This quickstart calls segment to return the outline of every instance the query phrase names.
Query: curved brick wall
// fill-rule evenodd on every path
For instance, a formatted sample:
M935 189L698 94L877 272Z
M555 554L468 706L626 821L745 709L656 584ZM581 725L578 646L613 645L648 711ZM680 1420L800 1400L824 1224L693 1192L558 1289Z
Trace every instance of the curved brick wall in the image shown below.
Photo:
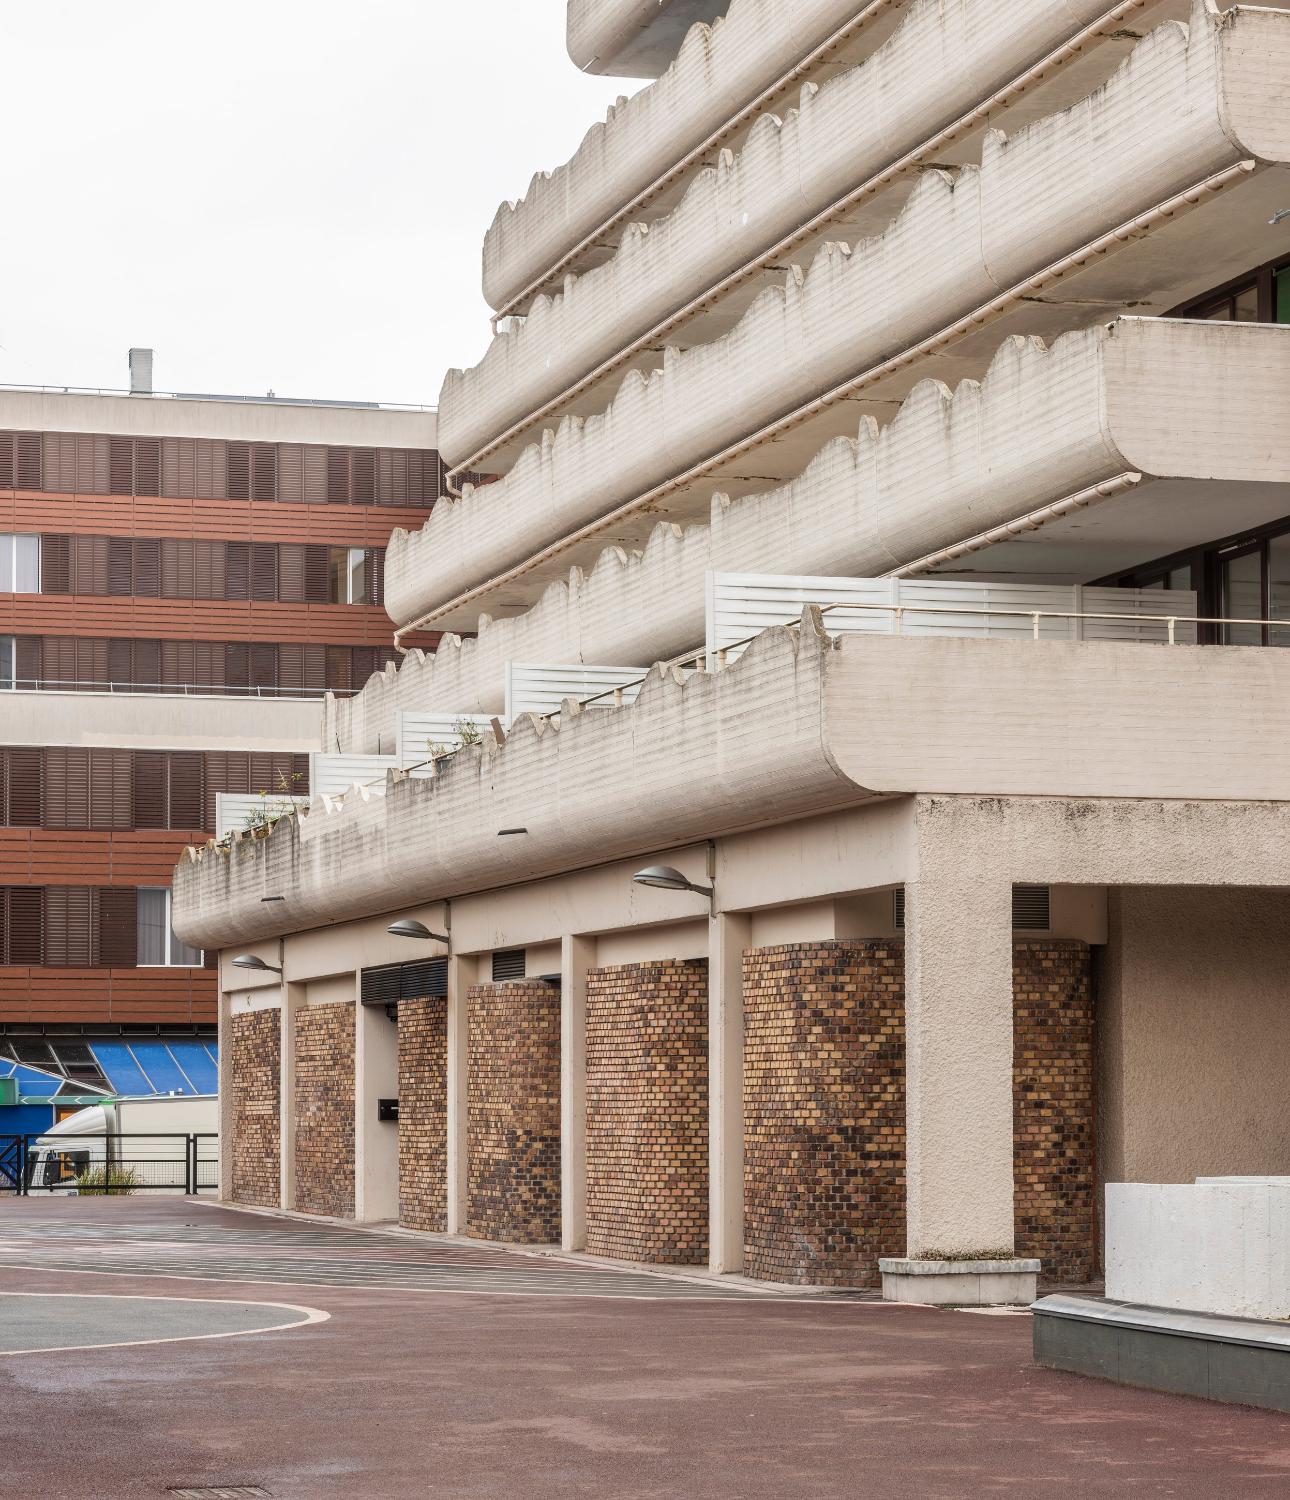
M659 1264L702 1264L707 1258L708 1208L707 963L702 960L668 960L595 969L588 973L586 996L587 1200L587 1251L598 1255Z
M534 981L472 986L468 991L468 1232L472 1237L518 1243L556 1244L560 1241L560 990Z
M1014 951L1014 1205L1017 1255L1040 1257L1044 1281L1081 1283L1092 1279L1097 1262L1097 1226L1095 1216L1094 1080L1094 1006L1089 946L1077 941L1049 939L1016 943Z
M355 1008L352 1002L302 1005L295 1015L295 1208L301 1212L340 1217L354 1216L355 1073Z
M238 1204L278 1208L280 1192L280 1011L276 1008L233 1014L228 1025L229 1064L227 1074L231 1094L232 1160L231 1199Z
M447 1062L447 1001L443 997L401 1001L398 1009L399 1187L400 1223L405 1227L434 1232L446 1232Z
M866 1286L878 1283L877 1258L905 1251L904 951L901 942L824 941L747 950L744 956L745 1273L755 1278L805 1285Z

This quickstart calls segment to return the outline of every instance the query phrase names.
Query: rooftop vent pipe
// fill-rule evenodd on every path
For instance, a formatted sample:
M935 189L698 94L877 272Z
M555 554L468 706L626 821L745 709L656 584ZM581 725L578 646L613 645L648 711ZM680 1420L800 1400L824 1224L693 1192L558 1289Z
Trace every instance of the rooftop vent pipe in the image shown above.
M129 355L130 394L153 394L153 348L130 348Z

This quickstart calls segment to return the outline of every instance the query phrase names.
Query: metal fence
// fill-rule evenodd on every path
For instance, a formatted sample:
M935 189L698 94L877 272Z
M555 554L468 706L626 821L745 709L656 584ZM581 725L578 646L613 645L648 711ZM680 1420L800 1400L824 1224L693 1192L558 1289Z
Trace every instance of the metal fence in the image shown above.
M18 1134L0 1135L0 1195L128 1196L135 1193L160 1192L190 1195L219 1191L218 1135L200 1133L131 1133L78 1135Z

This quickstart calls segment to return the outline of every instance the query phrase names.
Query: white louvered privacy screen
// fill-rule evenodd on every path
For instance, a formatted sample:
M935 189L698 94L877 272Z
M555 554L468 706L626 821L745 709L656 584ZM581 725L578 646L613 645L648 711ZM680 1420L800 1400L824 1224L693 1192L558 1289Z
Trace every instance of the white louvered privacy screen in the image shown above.
M622 703L633 703L646 669L642 667L528 664L511 662L506 665L505 696L506 724L513 724L518 715L529 712L541 715L558 713L564 698L583 700L605 692L603 706L614 706L613 688L623 687Z
M1042 618L1038 623L1041 640L1115 640L1162 644L1169 639L1165 621L1139 617L1172 614L1191 617L1197 613L1195 592L925 579L852 578L712 573L706 575L706 646L711 660L721 649L737 655L748 638L774 625L797 622L805 606L837 604L888 608L834 608L823 618L827 632L1032 639L1035 625L1026 613L991 615L989 609L1112 615L1117 619ZM1196 643L1195 625L1179 623L1174 636L1178 643ZM919 614L919 607L960 612ZM906 612L899 619L892 611L898 607Z
M396 759L401 769L420 768L432 758L432 746L449 751L457 750L462 742L459 726L468 724L481 734L492 724L490 716L471 714L445 714L401 709L396 716Z
M290 804L298 808L308 806L309 798L304 796L246 794L220 792L215 795L216 822L215 837L219 840L248 826L248 820L267 811L272 816L276 816Z
M384 795L386 772L397 766L397 757L390 755L355 755L331 754L315 751L310 754L310 787L313 794L337 797L349 791L356 784L367 785L370 792Z

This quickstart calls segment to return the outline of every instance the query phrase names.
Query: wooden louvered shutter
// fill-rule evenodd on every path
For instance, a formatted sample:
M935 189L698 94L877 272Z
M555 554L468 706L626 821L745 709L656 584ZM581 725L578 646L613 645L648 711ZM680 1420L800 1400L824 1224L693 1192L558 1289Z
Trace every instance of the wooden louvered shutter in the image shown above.
M277 790L276 779L274 775L274 758L272 753L258 753L252 752L249 757L250 791L257 795L271 795Z
M161 481L161 441L156 438L140 437L135 440L135 494L150 497L158 497L162 494Z
M154 751L136 751L133 755L132 778L133 782L134 828L145 830L165 829L168 825L166 785L167 757L165 753Z
M303 602L305 598L305 546L294 543L279 543L277 548L278 574L278 599L283 602Z
M213 688L222 692L226 685L226 669L225 648L221 643L197 642L193 644L191 671L187 681L200 688Z
M137 961L137 900L135 888L99 888L96 893L96 943L93 961L100 966L112 968L135 968Z
M43 686L59 689L72 689L75 685L75 642L73 638L48 636L41 638L41 665L40 676Z
M106 579L106 593L116 597L132 595L133 587L134 563L134 545L130 538L113 537L108 539Z
M41 570L41 592L49 594L66 594L71 592L70 577L70 537L65 534L43 534L41 542L40 556Z
M161 495L168 498L195 498L195 445L193 439L165 438L162 442Z
M277 475L276 498L283 502L301 502L304 498L304 450L300 444L279 444L277 450Z
M330 601L330 549L327 545L309 544L304 547L305 556L304 569L304 597L306 602L325 603Z
M404 450L382 449L376 451L376 486L375 499L377 504L385 506L402 506L406 504L408 471L407 454Z
M385 548L368 548L365 553L366 603L381 607L384 602L384 580Z
M131 647L131 669L127 680L148 691L156 691L163 682L162 657L162 642L155 640L142 640L122 643Z
M44 960L42 891L38 888L26 887L11 887L8 892L8 962L15 966L40 966Z
M76 672L77 680L85 690L105 686L109 680L109 641L104 639L78 639L75 644Z
M304 686L307 691L313 693L321 693L327 688L327 665L329 648L320 644L307 644L304 649Z
M15 434L8 431L0 432L0 489L14 489L15 467L15 448L14 444Z
M204 788L202 828L213 831L216 825L215 802L217 794L236 790L229 778L229 752L207 752L202 756Z
M195 498L227 498L227 444L222 440L195 440Z
M134 443L132 438L111 436L109 440L109 493L115 495L133 495L134 465Z
M15 436L14 488L38 492L43 489L43 445L40 433L19 432Z
M204 815L204 758L202 752L173 752L168 756L169 784L168 826L173 830L192 831L215 827L213 822L208 823Z
M34 636L20 636L15 639L15 687L21 690L32 690L38 688L41 684L43 665L43 638Z
M7 887L0 886L0 967L11 964L8 949L8 913L9 891ZM0 447L2 447L5 434L0 434Z
M252 600L272 602L277 599L277 549L274 543L250 543L250 596Z
M88 493L105 494L110 493L111 457L111 441L105 434L86 435L78 441L78 489Z
M275 690L278 685L278 647L271 643L252 643L248 649L249 686L264 690Z
M349 646L327 646L326 651L327 656L326 673L326 687L332 691L349 691L352 680L352 658Z
M136 538L133 545L133 574L132 581L133 593L140 597L158 597L160 593L161 543L158 538Z
M9 826L10 820L8 815L9 805L9 762L10 752L0 748L0 825Z
M372 504L375 500L376 485L375 478L375 450L368 448L357 448L352 450L351 465L351 503L362 504Z
M193 643L176 641L161 641L161 681L166 686L175 687L192 680Z
M108 641L107 660L107 682L116 690L135 685L132 643L128 638L114 638Z
M79 536L71 537L71 592L78 595L106 596L108 592L109 558L109 537Z
M226 546L226 569L225 598L243 600L250 598L250 544L245 542L228 542Z
M229 441L226 446L226 461L227 465L226 488L226 497L235 500L248 500L250 496L250 445L245 442Z
M186 599L202 596L197 593L196 584L196 550L200 544L188 537L174 540L173 558L174 582L175 593L170 597Z
M296 795L304 796L310 794L309 763L309 756L305 754L294 754L290 757L291 761L290 773Z
M243 691L249 684L249 657L247 644L232 641L224 646L225 662L224 683L232 691Z
M90 967L94 961L94 920L95 892L91 887L47 887L44 892L44 963L55 966Z
M96 749L89 750L89 827L98 830L129 830L133 823L133 780L129 750Z
M36 747L15 747L8 751L7 798L6 824L16 827L38 827L42 825L43 805L43 751Z
M50 829L77 829L89 827L89 751L82 748L52 746L44 750L44 811L43 826Z
M277 446L270 443L256 443L251 445L250 459L251 473L251 498L258 501L273 501L277 499Z
M375 649L367 646L356 646L351 648L352 654L352 684L355 689L360 689L375 670Z
M329 470L328 449L320 445L307 445L303 451L303 488L302 499L308 503L325 503L329 497Z
M69 433L46 433L42 435L43 487L46 493L76 493L79 487L77 480L77 435Z
M278 647L278 687L280 692L286 695L299 695L304 686L304 646L292 643L284 643Z
M327 451L327 487L326 500L331 503L349 503L350 495L350 450L345 447L329 447Z

